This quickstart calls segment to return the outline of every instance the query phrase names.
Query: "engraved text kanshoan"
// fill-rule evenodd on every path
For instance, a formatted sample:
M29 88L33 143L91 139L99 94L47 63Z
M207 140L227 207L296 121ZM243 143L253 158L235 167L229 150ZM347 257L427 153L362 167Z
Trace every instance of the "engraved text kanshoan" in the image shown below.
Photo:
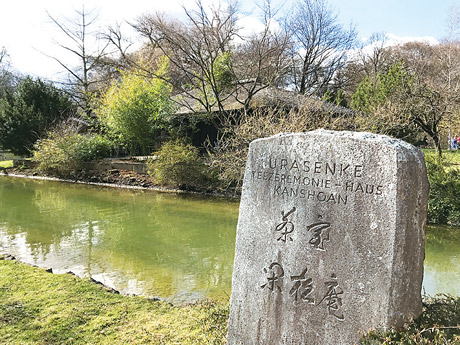
M315 307L319 307L322 304L326 306L328 314L340 321L345 319L342 309L343 302L342 301L343 290L339 285L336 274L332 272L330 279L324 283L325 287L325 291L321 299L316 298L322 291L316 291L316 296L313 294L315 290L315 284L312 278L308 276L308 266L300 274L291 276L291 283L289 287L289 296L291 296L295 305L302 301ZM272 262L268 268L262 269L266 275L267 282L259 287L269 290L272 293L282 293L285 287L283 280L285 272L281 264L277 262Z
M291 188L279 186L274 186L273 196L279 196L298 197L302 199L315 200L320 202L324 202L338 204L342 204L346 205L348 200L348 196L337 193L317 191L309 189L297 188Z

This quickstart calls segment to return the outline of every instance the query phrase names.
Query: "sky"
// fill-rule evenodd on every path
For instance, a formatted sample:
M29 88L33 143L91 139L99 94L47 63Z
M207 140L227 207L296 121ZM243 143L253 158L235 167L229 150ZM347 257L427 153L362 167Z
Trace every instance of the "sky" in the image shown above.
M441 39L446 36L447 30L446 23L448 19L450 9L454 6L460 6L460 1L442 0L331 0L330 2L340 13L339 18L344 23L348 23L351 21L356 25L361 37L368 37L375 32L383 32L403 37L420 37L429 36L437 39Z
M62 67L48 56L53 56L66 61L70 61L70 56L66 56L54 41L62 42L63 38L49 18L47 12L59 21L64 21L64 18L75 18L75 10L81 10L83 6L88 10L95 10L98 14L98 20L94 28L103 30L107 26L134 20L140 15L159 10L174 16L180 16L182 12L181 5L190 6L194 1L190 0L44 0L1 0L0 15L0 48L4 46L10 55L10 60L14 68L23 73L48 79L55 80L62 76ZM329 0L330 5L338 11L338 19L343 25L355 24L360 40L368 39L372 33L383 32L391 36L393 40L401 42L417 38L425 37L432 42L444 38L447 34L447 22L450 8L454 5L460 6L460 0ZM249 15L256 7L256 0L240 0L241 9ZM282 4L282 11L289 12L294 0L271 0L276 5ZM256 19L249 20L246 17L246 23L257 24ZM204 4L217 0L203 0ZM129 26L125 24L125 29L128 30Z

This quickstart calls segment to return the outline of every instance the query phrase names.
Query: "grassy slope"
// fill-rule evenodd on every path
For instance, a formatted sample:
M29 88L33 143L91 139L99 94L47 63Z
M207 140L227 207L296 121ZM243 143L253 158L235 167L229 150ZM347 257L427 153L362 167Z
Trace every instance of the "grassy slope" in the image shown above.
M455 168L460 169L460 150L454 150L450 151L446 150L443 150L442 154L443 158L445 161L447 166L451 168ZM437 152L433 149L423 149L422 151L424 152L426 156L438 157L437 156Z
M127 297L107 292L103 287L68 274L58 275L14 261L0 260L0 344L182 344L224 344L228 317L228 304L203 303L181 307L175 307L163 302L149 300L141 297ZM364 344L460 344L460 298L446 297L439 297L426 299L422 317L407 326L405 331L374 332L365 337Z
M175 307L163 302L149 300L141 297L127 297L107 292L103 287L68 274L58 275L14 261L0 260L0 344L181 344L223 344L225 339L228 311L228 305L205 303L180 307Z

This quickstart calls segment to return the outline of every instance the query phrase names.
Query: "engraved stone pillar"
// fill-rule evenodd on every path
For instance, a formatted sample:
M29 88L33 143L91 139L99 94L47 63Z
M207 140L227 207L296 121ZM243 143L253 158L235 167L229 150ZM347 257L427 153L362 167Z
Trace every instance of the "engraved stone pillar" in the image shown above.
M357 343L362 333L374 328L386 328L399 325L421 314L421 290L424 254L424 235L429 184L427 178L423 152L402 141L374 134L317 130L312 132L296 134L283 134L251 142L245 174L238 223L228 337L228 345L332 344L345 345Z

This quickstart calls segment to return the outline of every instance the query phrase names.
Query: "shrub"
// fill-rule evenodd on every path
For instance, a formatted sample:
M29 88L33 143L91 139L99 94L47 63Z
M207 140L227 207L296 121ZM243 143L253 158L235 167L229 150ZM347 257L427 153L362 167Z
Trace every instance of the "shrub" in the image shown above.
M170 98L171 87L164 79L168 69L167 60L163 59L155 74L164 78L147 77L137 70L121 72L122 80L113 83L109 90L102 96L101 103L96 112L102 124L107 128L109 133L127 148L131 154L148 154L152 149L158 138L167 127L168 117L172 112L172 104Z
M430 196L428 204L428 221L431 223L441 224L460 225L460 171L449 166L449 162L443 159L433 155L426 155L426 159L427 171L430 184Z
M81 162L86 162L95 160L110 156L113 146L113 142L104 135L92 133L93 134L79 135L81 141L79 145L77 145L78 156Z
M416 320L406 325L401 329L397 330L393 329L386 331L380 331L376 330L369 333L364 336L360 343L364 345L373 345L382 344L389 345L418 344L449 345L460 344L460 298L447 295L438 295L433 297L425 297L422 315Z
M112 149L112 142L107 138L99 134L81 134L72 128L60 128L49 133L48 138L40 140L34 145L33 160L39 163L38 169L44 172L62 175L66 175L73 171L78 170L83 162L90 161L109 156Z
M0 146L5 149L9 149L14 153L20 155L28 155L33 148L33 144L41 137L45 136L49 129L57 123L66 119L75 113L75 108L70 99L63 91L56 88L53 84L44 82L39 79L35 80L28 77L21 81L17 87L13 90L8 90L0 99Z
M335 129L343 129L347 127L344 119L334 115L334 108L328 109L324 103L315 99L306 99L300 103L298 109L291 109L287 111L284 103L274 104L269 107L262 107L250 113L236 114L228 119L221 130L219 140L214 147L208 147L212 167L218 171L221 187L225 190L235 189L238 193L241 186L250 142L256 139L271 136L283 132L302 132L318 128Z
M148 164L149 173L160 185L164 185L185 189L208 188L212 183L212 177L207 168L203 160L200 156L197 148L191 145L182 143L179 141L170 141L162 145L161 149L156 152L156 158L149 161Z

